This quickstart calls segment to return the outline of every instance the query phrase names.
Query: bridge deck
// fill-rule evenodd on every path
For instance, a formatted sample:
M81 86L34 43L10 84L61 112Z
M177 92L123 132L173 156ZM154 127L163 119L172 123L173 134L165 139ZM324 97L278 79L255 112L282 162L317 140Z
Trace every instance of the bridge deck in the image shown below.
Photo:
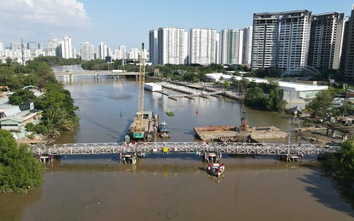
M104 154L126 153L130 152L141 153L162 153L167 146L169 152L178 153L216 152L231 154L244 154L267 155L285 155L289 154L308 155L318 155L326 153L335 153L338 151L338 147L325 147L308 144L304 144L300 145L296 144L262 143L208 143L210 144L199 142L144 142L140 143L131 144L121 143L89 143L67 144L49 146L41 145L31 147L35 155L58 155L56 156L65 155L81 155Z

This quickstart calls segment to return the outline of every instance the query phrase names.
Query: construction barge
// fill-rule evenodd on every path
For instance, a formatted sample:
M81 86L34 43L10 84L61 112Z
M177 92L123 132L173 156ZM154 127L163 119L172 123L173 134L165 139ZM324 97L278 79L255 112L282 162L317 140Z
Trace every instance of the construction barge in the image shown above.
M126 134L125 141L128 142L135 140L140 140L148 142L156 142L159 122L159 116L150 111L143 111L141 128L139 134L135 133L137 132L137 126L140 122L138 119L138 115L135 116L132 123L130 125L128 130Z
M194 127L194 132L195 130L197 136L202 140L207 141L233 142L247 142L266 139L279 139L286 138L289 134L285 132L276 127L272 126L264 127L252 127L245 131L240 130L240 128L236 126L210 126L208 127Z
M245 111L243 117L242 117L240 126L220 126L222 125L217 126L199 127L194 127L194 131L199 138L204 141L230 142L257 142L257 140L272 139L280 139L287 138L289 134L274 126L256 127L250 127L247 123L245 115Z
M125 142L129 143L131 141L156 141L157 130L159 125L159 117L152 112L144 110L144 96L145 74L145 61L144 44L142 44L142 53L140 57L140 71L138 77L138 110L129 128L125 137Z

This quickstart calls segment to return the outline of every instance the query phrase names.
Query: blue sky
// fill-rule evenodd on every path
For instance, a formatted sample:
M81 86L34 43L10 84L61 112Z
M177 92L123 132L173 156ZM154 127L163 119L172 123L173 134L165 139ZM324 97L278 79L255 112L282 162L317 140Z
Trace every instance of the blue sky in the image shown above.
M114 49L123 44L130 48L140 48L143 41L148 46L148 36L149 30L156 29L160 27L179 27L188 30L192 28L212 28L218 30L251 26L253 13L260 12L276 12L306 9L316 14L335 11L344 13L349 17L354 0L223 0L115 0L7 0L0 4L0 42L4 42L5 46L9 46L10 41L18 42L23 38L25 42L43 42L46 48L48 40L55 38L60 39L66 36L71 36L75 48L79 50L80 43L87 41L96 46L101 42L106 42L110 48Z

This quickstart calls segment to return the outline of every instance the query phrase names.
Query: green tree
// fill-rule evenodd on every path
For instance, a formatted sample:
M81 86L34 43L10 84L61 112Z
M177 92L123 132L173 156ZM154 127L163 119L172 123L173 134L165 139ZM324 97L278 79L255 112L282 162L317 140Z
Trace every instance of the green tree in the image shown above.
M34 158L33 153L27 145L20 145L18 148L15 140L9 131L0 130L0 192L25 192L29 189L41 185L43 181L43 172L42 167L38 161Z
M278 88L271 90L267 100L267 109L271 111L282 112L284 112L287 102L282 98L281 92L282 91Z
M259 87L256 87L252 88L248 88L246 91L245 100L244 98L245 105L246 105L253 108L265 110L266 109L265 98L266 100L263 90Z
M229 89L231 85L230 82L231 81L225 80L224 85L225 88L228 89Z
M9 97L9 103L13 105L18 105L24 102L31 101L29 102L35 101L36 98L33 92L28 90L29 89L21 89L19 90L18 90L13 94Z
M349 113L347 112L353 110L353 106L351 102L347 100L345 100L342 105L339 109L340 112L343 117Z
M321 117L324 117L326 112L328 112L332 105L332 101L334 96L331 92L332 91L325 90L327 91L322 91L318 92L315 98L307 104L305 110L313 115Z

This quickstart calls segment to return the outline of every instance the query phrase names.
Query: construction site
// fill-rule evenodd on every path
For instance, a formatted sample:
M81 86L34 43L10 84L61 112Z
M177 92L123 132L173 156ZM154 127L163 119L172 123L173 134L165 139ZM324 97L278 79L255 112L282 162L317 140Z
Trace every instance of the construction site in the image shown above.
M127 132L125 139L126 142L135 141L151 141L155 142L157 138L157 129L159 125L159 119L158 115L154 114L153 112L144 110L144 95L145 73L145 59L144 42L142 45L142 53L140 57L140 69L138 77L138 110Z

